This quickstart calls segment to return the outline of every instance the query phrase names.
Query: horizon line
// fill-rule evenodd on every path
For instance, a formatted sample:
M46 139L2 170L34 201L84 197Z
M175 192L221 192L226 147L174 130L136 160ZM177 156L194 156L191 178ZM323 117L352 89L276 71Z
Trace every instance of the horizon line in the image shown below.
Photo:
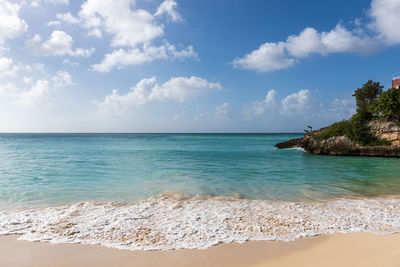
M0 134L305 134L302 132L0 132Z

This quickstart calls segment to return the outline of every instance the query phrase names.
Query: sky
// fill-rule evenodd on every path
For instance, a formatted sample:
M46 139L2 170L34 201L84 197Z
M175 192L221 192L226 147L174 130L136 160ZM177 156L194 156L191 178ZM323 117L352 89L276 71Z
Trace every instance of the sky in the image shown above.
M400 77L400 0L315 1L263 0L76 0L0 0L0 132L301 132L309 125L318 128L349 117L355 112L355 105L352 92L370 79L381 82L387 88L391 87L392 73Z

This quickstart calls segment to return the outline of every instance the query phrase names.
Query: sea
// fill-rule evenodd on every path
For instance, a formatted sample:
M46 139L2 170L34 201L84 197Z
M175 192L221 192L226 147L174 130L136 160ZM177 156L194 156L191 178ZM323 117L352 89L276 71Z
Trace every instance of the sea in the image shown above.
M20 239L32 241L45 241L55 243L80 243L135 250L182 249L201 249L222 243L243 242L250 240L277 240L290 241L307 236L337 233L370 232L381 234L400 232L400 158L346 157L313 155L300 149L275 149L274 144L303 136L299 134L0 134L0 235L18 234Z

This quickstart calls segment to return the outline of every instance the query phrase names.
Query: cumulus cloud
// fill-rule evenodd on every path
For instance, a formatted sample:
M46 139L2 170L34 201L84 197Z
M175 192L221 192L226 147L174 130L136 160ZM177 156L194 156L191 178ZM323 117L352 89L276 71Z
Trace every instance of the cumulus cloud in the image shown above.
M249 110L247 111L249 112L256 116L262 115L267 113L267 111L271 111L275 109L276 107L275 97L276 95L276 91L272 89L268 91L266 96L264 100L260 101L256 101L252 103Z
M370 25L370 27L379 33L379 37L388 45L400 44L400 1L396 0L373 0L369 12L370 16L373 18L373 22Z
M147 10L136 8L136 1L132 0L88 0L83 3L77 16L72 15L71 13L57 14L58 21L73 24L77 24L81 25L87 29L87 35L98 38L102 38L105 33L111 35L111 41L110 45L114 50L106 54L103 60L99 63L92 66L93 71L107 72L115 68L121 68L130 65L138 65L150 62L159 59L183 59L192 57L197 59L197 55L192 45L180 50L166 41L160 45L154 44L155 40L164 34L164 25L159 23L155 18L164 14L168 15L173 21L182 21L180 14L176 11L177 3L173 0L167 0L161 3L154 15ZM50 22L50 24L56 24L56 22Z
M177 5L178 5L176 1L172 0L165 0L158 8L155 14L155 16L159 16L165 14L166 14L173 20L171 21L179 22L177 21L182 21L182 18L180 14L176 11Z
M134 47L139 44L149 41L163 34L163 28L155 23L153 15L142 9L132 9L131 7L135 5L135 1L129 0L87 0L82 6L79 15L87 28L92 30L95 29L106 32L113 35L111 45L115 47L122 46L129 46Z
M259 116L275 114L281 114L290 115L299 114L303 114L311 109L315 109L318 105L316 101L312 96L310 89L304 89L297 92L290 94L285 97L280 101L276 100L277 91L273 90L269 90L266 95L265 99L261 101L256 101L252 103L246 112L252 114L250 115Z
M47 74L41 64L33 64L32 66L20 64L21 63L16 64L11 58L4 57L0 57L0 97L8 99L9 103L24 107L32 107L39 103L47 97L51 91L61 87L69 86L73 84L72 77L67 71L59 71L53 76Z
M73 85L72 76L71 74L66 71L58 71L52 78L51 76L51 81L52 81L55 87L62 87L66 86Z
M244 109L245 114L251 118L273 119L275 121L293 121L293 123L301 122L302 124L314 121L332 123L330 122L349 118L355 111L355 101L351 96L347 96L340 98L335 98L330 102L324 102L318 98L310 89L303 89L288 95L279 100L276 99L277 91L273 90L269 90L263 100L253 102Z
M33 7L39 7L43 1L46 4L63 5L69 5L69 0L30 0L30 6Z
M28 29L28 26L24 20L19 17L19 14L21 6L18 4L3 0L0 0L0 50L4 49L4 44L7 39L15 38Z
M37 80L34 85L30 88L22 90L18 93L15 96L16 99L14 103L20 106L28 107L33 106L37 103L50 91L49 82L48 80Z
M304 29L300 34L289 36L286 41L276 42L268 42L262 45L257 49L242 57L236 59L232 62L235 67L264 72L283 69L291 67L303 59L313 55L325 55L335 53L349 53L368 54L390 45L399 44L400 40L400 2L396 0L373 0L368 13L371 22L367 24L363 24L360 20L356 20L356 28L349 30L341 23L337 24L332 30L325 32L318 32L315 28L309 27Z
M261 72L284 69L292 66L301 59L308 57L314 54L325 55L333 53L353 52L354 53L370 53L378 49L379 45L376 39L370 37L358 29L351 31L347 30L340 22L335 28L328 32L319 32L313 28L306 28L298 35L290 35L285 42L271 43L265 43L255 50L241 58L236 58L233 62L234 66L246 69L255 70Z
M157 101L164 101L183 102L188 99L201 95L212 90L221 90L222 86L218 83L209 82L205 79L193 76L188 78L184 77L174 77L159 86L155 77L140 80L127 94L120 95L117 90L113 90L111 94L105 97L104 101L97 103L99 113L104 115L117 114L123 113L128 107L133 106L143 105L150 102Z
M282 100L281 103L281 111L285 113L292 113L303 112L309 110L312 106L311 91L307 89L305 89L289 95Z
M183 59L189 57L197 57L197 55L194 51L192 45L182 50L178 51L176 50L175 46L166 43L158 47L150 45L149 43L145 43L141 49L135 48L128 50L122 49L116 50L109 54L106 54L102 62L92 65L92 69L96 71L103 72L108 72L115 67L120 68L130 65L140 65L144 63L149 63L157 59L164 59L171 58Z
M338 24L332 31L319 33L314 28L307 28L298 35L289 36L286 42L286 47L288 54L296 58L304 58L314 54L327 55L325 54L344 52L369 53L377 49L378 45L376 41L362 33L352 32L348 30L342 25Z
M246 55L242 58L237 58L233 61L234 67L241 67L246 69L255 70L263 72L282 69L289 67L294 65L296 59L289 58L286 52L286 45L282 42L277 43L266 43L262 45L257 49Z
M56 14L56 16L60 21L65 22L71 24L78 24L80 21L81 20L76 17L75 17L69 12L61 14L61 13Z
M35 54L45 56L64 56L66 55L79 57L88 57L94 52L94 48L86 49L81 48L77 48L73 50L72 47L74 41L72 37L66 33L62 31L57 30L53 31L49 38L46 41L42 42L42 37L37 34L33 37L33 39L28 41L27 44L28 46Z
M13 76L15 75L18 68L13 64L13 60L11 58L5 57L1 57L0 60L0 78L2 78L8 76Z
M54 26L58 26L62 23L59 21L49 21L47 24L47 26L51 27Z

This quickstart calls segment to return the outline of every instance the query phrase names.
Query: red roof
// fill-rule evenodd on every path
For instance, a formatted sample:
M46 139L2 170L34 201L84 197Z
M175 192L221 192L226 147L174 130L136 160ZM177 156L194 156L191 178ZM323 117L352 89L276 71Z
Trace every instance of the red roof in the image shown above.
M395 77L392 81L392 88L400 88L400 77L396 78Z

